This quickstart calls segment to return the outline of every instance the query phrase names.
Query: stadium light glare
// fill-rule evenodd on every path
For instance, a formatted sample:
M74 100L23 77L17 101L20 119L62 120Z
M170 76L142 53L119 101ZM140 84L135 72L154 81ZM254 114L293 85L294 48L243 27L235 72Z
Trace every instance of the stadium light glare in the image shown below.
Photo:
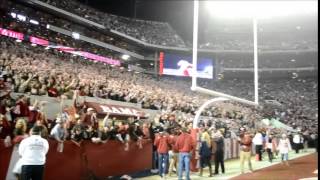
M121 58L124 60L127 60L131 57L128 55L124 54L124 56L123 54Z
M31 19L29 22L36 25L39 25L39 22L35 20Z
M17 16L18 20L22 21L26 21L26 16L25 16L18 14Z
M80 39L80 34L76 32L72 32L72 37L75 39Z
M15 14L17 13L11 12L11 16L14 18L16 18L17 15Z
M293 1L295 0L287 1L250 1L206 1L206 6L210 12L213 17L228 18L257 18L261 19L283 16L295 15L300 14L314 14L318 12L317 5L317 1L313 0L309 1Z

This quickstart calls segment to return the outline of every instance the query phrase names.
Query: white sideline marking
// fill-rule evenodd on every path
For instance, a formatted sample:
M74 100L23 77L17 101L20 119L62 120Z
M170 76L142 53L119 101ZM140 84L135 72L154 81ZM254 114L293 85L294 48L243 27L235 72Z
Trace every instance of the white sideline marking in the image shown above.
M318 177L310 177L308 178L304 178L298 180L318 180Z

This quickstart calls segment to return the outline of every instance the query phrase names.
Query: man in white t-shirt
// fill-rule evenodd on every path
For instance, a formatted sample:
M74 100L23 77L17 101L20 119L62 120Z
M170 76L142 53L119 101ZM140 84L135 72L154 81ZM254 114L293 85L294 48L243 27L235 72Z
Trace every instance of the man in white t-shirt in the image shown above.
M46 161L46 155L49 149L49 146L48 141L40 136L41 131L41 127L37 126L36 126L31 129L31 136L21 141L19 148L19 153L21 157L22 170L21 171L21 180L42 180L43 178L44 165Z
M256 154L258 157L258 161L262 161L262 157L263 143L263 137L260 131L261 130L258 130L253 139L253 142L255 146Z

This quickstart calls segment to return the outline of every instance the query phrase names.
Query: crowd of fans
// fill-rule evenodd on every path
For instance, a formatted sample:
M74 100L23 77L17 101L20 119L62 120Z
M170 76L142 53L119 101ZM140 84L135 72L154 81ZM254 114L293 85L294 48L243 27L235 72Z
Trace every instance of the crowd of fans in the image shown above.
M1 52L0 56L1 72L1 101L0 105L1 115L1 139L11 135L17 143L27 136L28 131L35 125L42 127L42 136L54 138L59 144L57 151L63 152L63 141L70 140L80 147L82 141L87 140L97 143L104 143L110 140L116 140L123 144L124 150L130 150L129 142L134 141L139 148L143 148L142 139L154 139L157 132L167 131L172 135L178 135L181 129L187 132L192 129L192 121L196 111L201 104L210 97L194 93L189 90L190 80L177 80L167 77L162 78L158 81L151 76L140 73L129 72L125 70L67 55L53 49L45 50L41 47L34 47L22 42L17 42L10 38L1 36ZM262 106L256 109L237 103L227 102L219 103L214 107L206 109L202 114L200 125L208 130L210 134L222 130L224 137L232 137L232 133L239 133L239 127L244 127L253 133L264 126L258 121L265 117L279 117L282 122L293 127L299 127L306 137L317 134L317 104L318 100L317 93L318 85L316 79L300 79L298 80L269 80L260 82L261 102L265 99L273 99L281 103L281 107L268 109ZM143 120L132 118L120 122L118 119L107 116L103 119L99 119L94 109L83 106L84 96L88 96L126 102L135 103L142 108L159 110L158 115L153 119ZM253 98L253 94L250 81L241 81L236 80L223 80L213 83L209 83L204 80L200 84L208 88L213 88L218 91L249 99ZM28 97L30 95L56 97L62 104L61 111L55 119L48 119L44 109L46 102L36 100L32 103ZM63 105L64 99L74 99L73 107L76 113L71 115L68 107ZM277 128L270 130L274 134L278 136L285 131ZM12 99L10 91L25 94Z
M299 41L295 39L291 38L286 38L280 39L285 34L279 33L272 37L267 36L263 37L263 36L259 38L258 49L261 51L267 51L276 50L280 51L289 50L317 50L317 40L311 38L307 41L303 38ZM207 37L210 41L200 45L199 47L203 49L224 50L237 50L248 51L253 50L253 43L249 35L245 38L239 38L235 35L226 35L222 36L214 35L218 37Z
M101 23L109 29L118 31L127 35L152 44L177 47L191 47L191 44L187 43L185 44L181 38L177 34L168 23L142 20L117 16L110 14L100 12L78 2L74 1L66 1L62 0L58 1L49 1L51 0L45 2L57 7L74 13L90 20ZM281 30L277 29L279 22L277 22L274 28L270 28L274 24L262 24L263 28L259 28L259 50L263 51L272 50L317 50L317 40L312 37L315 32L311 30L299 30L305 26L311 26L309 21L300 26L294 27L290 24ZM230 33L228 29L215 29L211 30L210 28L206 31L204 40L200 42L199 48L218 50L252 50L253 48L252 34L248 33L248 31L242 32L236 29L234 33ZM93 31L87 30L87 28L81 28L63 19L46 14L40 11L34 11L18 4L10 3L14 11L25 12L31 16L35 13L34 17L41 18L41 21L45 23L50 23L71 30L76 30L90 37L95 38L101 41L121 46L126 49L127 47L120 44L111 37L104 34Z
M96 143L105 143L109 140L116 140L122 143L125 151L130 149L129 142L134 141L139 148L143 148L142 139L152 139L154 143L154 153L159 143L155 137L157 133L161 134L165 131L174 138L170 141L173 148L177 143L171 141L181 133L190 133L192 126L192 121L198 108L210 97L190 91L190 80L180 80L170 77L162 77L156 80L153 76L141 73L130 72L122 68L115 67L62 53L57 50L31 46L24 42L18 42L8 37L0 36L1 43L0 62L0 139L7 139L12 136L14 143L18 143L28 135L30 129L35 126L41 127L41 137L54 139L59 143L57 151L63 152L63 141L70 140L80 147L82 141L86 140ZM305 139L314 139L318 131L318 85L317 78L299 78L295 79L277 79L263 80L259 82L260 101L262 105L256 108L233 102L219 102L213 107L209 107L202 112L199 124L202 133L206 133L213 139L217 138L217 133L226 138L234 138L234 134L239 134L240 127L244 127L253 135L257 129L265 136L271 134L279 138L281 134L287 132L283 129L277 128L270 129L259 121L265 118L277 117L285 124L299 130ZM102 13L73 1L51 1L46 2L84 17L93 21L101 23L110 29L116 30L152 44L185 47L181 39L167 23L138 20ZM86 96L137 104L139 108L157 110L157 115L152 119L143 120L136 118L118 119L109 115L101 119L93 108L86 107L84 102ZM103 50L60 34L53 36L51 32L40 26L31 26L22 22L14 22L10 21L2 21L4 25L10 29L43 38L62 45L86 50L108 56L113 56L114 52ZM215 82L204 80L199 80L201 86L210 89L247 99L252 99L254 95L252 82L248 80L230 79L221 79ZM224 40L222 44L216 38L216 46L209 43L200 48L206 48L234 50L247 50L253 47L245 40ZM48 118L44 107L48 106L47 102L35 100L31 102L29 95L54 97L61 103L61 109L59 113L54 119ZM278 46L271 41L260 47L265 50L270 48L282 50L303 49L316 49L307 42L286 42ZM224 68L234 64L234 60L221 59L220 63ZM252 66L246 59L237 61L238 67L245 67ZM259 65L265 67L277 67L267 59ZM280 67L287 67L288 60L285 58L278 63ZM268 99L278 102L278 105L270 105L263 102ZM69 107L64 104L65 99L73 99L73 104ZM312 67L317 63L311 57L307 64ZM13 98L12 93L23 94ZM298 60L297 64L305 63ZM96 33L92 37L99 37Z
M78 90L81 96L88 96L102 98L106 98L119 101L137 103L143 108L160 110L167 115L171 113L176 114L176 120L181 120L190 121L198 108L208 97L196 94L189 91L189 85L184 81L175 81L164 78L157 81L148 75L142 74L136 74L125 70L86 61L76 57L71 57L58 52L54 50L49 50L44 52L43 48L24 45L26 44L16 42L6 37L1 37L2 41L1 45L4 50L1 54L2 72L4 72L5 82L11 83L10 88L13 92L24 93L29 93L33 95L47 95L53 97L59 97L62 95L70 99L74 96L74 90ZM316 130L317 106L317 82L311 78L310 80L272 81L260 83L260 92L265 93L260 97L270 96L277 100L283 104L283 108L277 111L272 113L281 117L281 120L287 124L301 126L310 131ZM256 119L261 119L262 116L260 110L245 107L236 103L222 103L220 108L211 108L204 111L202 115L212 117L209 121L213 124L220 124L212 122L219 122L228 129L236 129L240 124L254 127ZM251 85L245 81L231 80L224 80L226 81L214 82L214 87L204 84L205 87L213 89L229 94L249 99L253 97ZM159 116L160 120L165 116Z
M73 0L69 1L62 0L56 1L44 0L44 2L72 13L87 19L101 24L111 30L115 30L148 43L156 45L171 46L185 47L184 42L170 26L169 24L164 22L148 21L129 18L114 15L105 13L89 7L78 2Z

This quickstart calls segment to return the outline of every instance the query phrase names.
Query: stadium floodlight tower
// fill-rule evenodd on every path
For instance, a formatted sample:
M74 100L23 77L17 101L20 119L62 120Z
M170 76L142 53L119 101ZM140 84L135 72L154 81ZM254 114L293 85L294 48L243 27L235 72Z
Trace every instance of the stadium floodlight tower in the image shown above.
M205 3L212 16L224 18L251 18L253 23L253 43L254 65L254 101L249 100L230 95L220 92L204 88L197 86L197 74L198 30L199 4L199 0L194 0L193 34L193 38L192 73L192 83L191 90L201 93L212 95L218 97L207 101L197 110L195 117L193 121L193 128L197 128L198 124L198 120L203 110L209 105L215 102L231 100L250 105L257 106L259 105L258 98L259 100L258 89L258 53L257 30L257 23L258 19L264 19L273 17L278 16L286 16L295 14L303 12L304 13L317 13L317 1L313 0L309 1L298 1L294 0L280 1L249 1L251 0L243 1L220 0L204 1L200 1Z

